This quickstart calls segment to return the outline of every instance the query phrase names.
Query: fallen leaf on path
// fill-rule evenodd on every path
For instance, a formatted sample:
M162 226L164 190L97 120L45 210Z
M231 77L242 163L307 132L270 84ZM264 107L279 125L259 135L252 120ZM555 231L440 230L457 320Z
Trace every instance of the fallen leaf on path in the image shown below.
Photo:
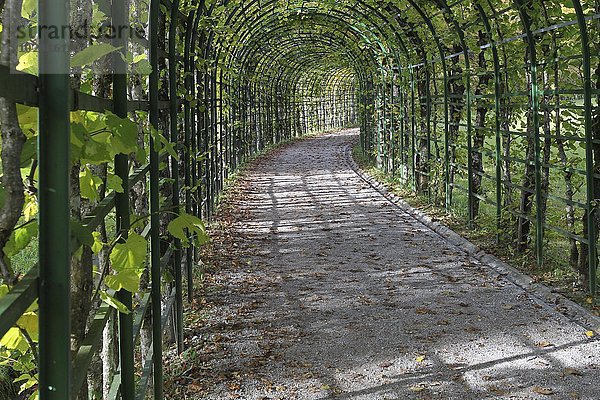
M436 313L432 310L428 308L424 307L420 307L415 310L415 312L418 314L434 314Z
M423 362L426 358L426 356L425 355L422 355L418 356L414 359L418 362Z
M583 374L582 372L578 370L573 368L567 367L564 371L565 375L582 376L583 376Z
M534 386L532 389L533 392L544 395L553 395L554 393L553 389L549 388L545 388L537 386Z
M509 394L509 391L505 389L501 388L497 386L491 386L487 388L488 390L496 395L504 396L505 395Z
M537 347L544 348L553 346L550 342L546 341L542 341L535 343L536 348Z
M595 336L595 332L590 330L588 331L586 331L585 334L588 338L591 338Z

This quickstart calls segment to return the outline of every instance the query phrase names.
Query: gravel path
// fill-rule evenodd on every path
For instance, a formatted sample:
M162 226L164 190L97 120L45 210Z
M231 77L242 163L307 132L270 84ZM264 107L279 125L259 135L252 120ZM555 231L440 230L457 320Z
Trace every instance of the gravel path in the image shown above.
M488 399L600 399L600 341L586 337L587 329L538 301L507 278L455 246L394 205L359 177L350 166L348 148L358 137L355 129L304 140L278 150L252 168L244 178L246 185L232 204L245 216L234 225L233 245L241 259L213 276L215 288L194 313L205 312L199 327L189 332L189 344L203 365L187 370L185 379L173 379L186 398L221 399Z

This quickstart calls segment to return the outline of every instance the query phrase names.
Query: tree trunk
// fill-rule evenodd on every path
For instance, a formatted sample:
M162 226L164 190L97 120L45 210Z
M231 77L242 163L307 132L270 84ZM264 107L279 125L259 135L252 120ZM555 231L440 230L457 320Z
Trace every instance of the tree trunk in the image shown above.
M2 173L1 184L5 193L4 203L0 205L0 270L1 276L5 283L12 285L16 278L9 261L5 256L2 250L9 239L15 226L20 218L24 202L24 187L20 167L20 157L26 138L19 125L16 104L8 99L0 97L0 124L2 145L1 150ZM17 64L18 43L14 39L15 35L4 33L2 37L2 47L0 55L0 63L9 66L12 70ZM15 16L21 16L22 0L8 0L3 13L2 20L5 27L10 26L14 30L19 22Z

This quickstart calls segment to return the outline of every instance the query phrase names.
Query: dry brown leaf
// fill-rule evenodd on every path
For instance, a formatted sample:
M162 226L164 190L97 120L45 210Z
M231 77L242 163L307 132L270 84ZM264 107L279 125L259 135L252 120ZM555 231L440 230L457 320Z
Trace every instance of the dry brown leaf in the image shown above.
M488 390L496 395L503 396L509 394L509 391L505 389L501 388L497 386L491 386L487 388Z
M420 307L415 310L415 312L418 314L434 314L436 313L432 310L426 307Z
M532 389L533 392L544 395L553 395L554 393L553 389L549 388L540 387L538 386L534 386Z
M578 370L573 368L567 367L566 369L565 367L564 373L565 375L582 376L583 376L583 374L582 372Z

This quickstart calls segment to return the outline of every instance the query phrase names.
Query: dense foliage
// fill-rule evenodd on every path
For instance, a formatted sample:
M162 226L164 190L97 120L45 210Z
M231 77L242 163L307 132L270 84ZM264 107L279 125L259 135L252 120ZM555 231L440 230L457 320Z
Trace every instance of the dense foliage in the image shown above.
M132 293L138 311L150 286L148 266L149 187L154 184L146 175L151 149L160 156L160 256L174 259L164 271L162 285L170 290L183 247L188 267L199 261L195 248L208 240L202 220L209 219L219 195L231 173L254 154L271 145L305 133L360 123L362 147L382 168L431 202L463 216L472 227L478 227L513 251L552 265L556 272L571 270L583 286L595 287L589 278L597 263L587 244L596 245L599 228L595 208L600 186L600 55L599 1L519 0L429 1L216 1L162 1L158 31L150 32L148 4L140 0L128 1L130 38L126 48L115 46L103 32L112 19L110 1L70 0L71 30L91 32L83 37L71 37L71 84L78 101L71 115L71 230L75 244L71 262L72 353L77 354L99 309L107 305L124 315L136 311L121 302L118 292ZM35 265L38 229L37 164L38 116L36 107L19 94L0 92L0 127L2 134L0 201L0 271L2 275L1 298ZM38 7L34 0L7 0L3 3L1 64L31 75L38 75L37 31ZM0 363L11 368L7 392L37 397L37 307L34 303L1 340ZM107 398L117 362L115 313L106 324L101 360L88 373L89 383L81 389L80 398ZM116 73L127 76L128 116L114 114L111 101ZM119 193L129 195L131 228L119 232L114 209L104 207ZM161 103L157 124L151 124L148 109L148 74L158 74ZM585 70L582 26L589 36L593 90L584 92ZM161 54L157 66L152 66L147 46L151 35L157 35ZM127 71L110 71L116 56L126 61ZM149 343L149 322L141 331L141 345ZM25 36L15 38L7 27L20 27ZM116 163L126 159L126 175L118 173ZM576 22L585 14L585 27Z

